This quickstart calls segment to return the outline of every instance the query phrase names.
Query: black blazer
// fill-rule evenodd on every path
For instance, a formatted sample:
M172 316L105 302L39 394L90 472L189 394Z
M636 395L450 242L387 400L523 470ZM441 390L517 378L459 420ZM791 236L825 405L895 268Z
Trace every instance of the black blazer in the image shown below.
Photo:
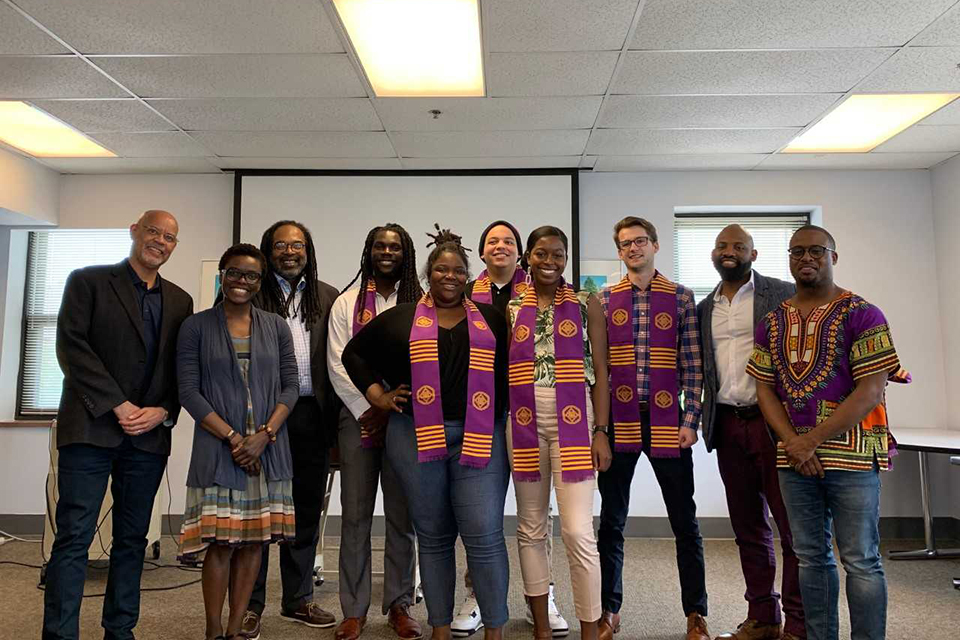
M716 410L716 395L719 390L719 382L712 339L712 315L714 307L714 299L720 284L697 305L697 311L702 347L704 371L703 398L701 418L702 422L702 435L708 451L714 449L714 433L713 426ZM772 277L765 277L754 270L754 303L753 326L755 330L760 320L795 293L795 285Z
M137 386L143 378L146 355L141 316L136 292L125 261L115 265L95 266L76 270L68 277L58 317L56 345L57 357L65 378L57 418L57 446L82 443L105 447L116 447L122 442L124 434L112 409L127 400L139 406L159 406L169 411L169 421L175 424L180 412L176 374L176 346L180 324L193 313L193 299L184 290L161 277L163 308L156 366L148 389L141 389ZM171 428L160 425L143 435L132 437L135 448L153 453L170 455Z

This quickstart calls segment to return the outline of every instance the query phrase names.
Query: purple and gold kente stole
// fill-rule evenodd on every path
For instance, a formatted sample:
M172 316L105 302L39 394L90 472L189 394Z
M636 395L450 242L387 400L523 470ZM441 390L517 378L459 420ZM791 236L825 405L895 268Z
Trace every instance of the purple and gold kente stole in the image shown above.
M677 377L678 340L676 286L657 272L650 284L650 319L647 348L649 353L650 383L651 457L679 457L679 419ZM627 277L611 289L607 318L615 451L638 452L642 450L642 435L637 394L637 367L633 328L634 312L632 285Z
M438 355L438 324L436 310L431 296L428 292L418 302L410 335L410 350L413 408L419 463L445 459L447 455L444 426ZM476 305L465 296L463 300L468 325L470 349L468 377L468 398L460 465L481 468L486 466L491 456L494 422L494 368L496 339Z
M471 299L476 302L487 304L492 304L492 283L485 268L479 275L472 290ZM527 290L528 286L526 281L527 273L518 266L515 271L512 283L512 287L511 300L521 295Z
M561 281L554 300L554 331L555 387L562 475L563 482L576 482L594 478L594 473L591 452L591 444L586 406L582 317L579 303L573 288ZM513 477L516 482L540 480L539 463L539 449L534 382L534 333L537 311L537 294L532 286L523 296L515 324L509 355L509 374L513 456Z
M376 285L375 281L371 279L367 283L365 290L359 292L354 307L352 329L352 335L355 336L376 316ZM361 426L361 446L365 449L377 448L374 440L367 429ZM363 309L361 312L361 300L363 303Z

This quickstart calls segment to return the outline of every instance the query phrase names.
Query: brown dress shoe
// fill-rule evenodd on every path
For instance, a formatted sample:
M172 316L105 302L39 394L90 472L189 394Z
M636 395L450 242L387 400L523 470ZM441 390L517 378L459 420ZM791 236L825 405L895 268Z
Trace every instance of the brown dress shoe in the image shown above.
M251 610L247 610L243 618L240 631L237 635L237 637L249 640L259 640L261 630L260 619L260 615Z
M598 640L612 640L614 634L620 632L620 615L608 611L604 611L598 623Z
M422 625L409 615L408 605L395 605L390 608L388 615L388 624L396 633L401 640L420 640L423 636Z
M756 620L748 619L739 625L736 631L719 635L716 640L780 640L781 636L781 628L779 624L762 623Z
M298 610L292 611L287 611L281 610L281 617L315 628L328 628L333 627L335 623L335 619L334 615L321 608L317 603L311 601L302 605Z
M686 640L711 640L705 619L701 614L694 612L687 617L687 629Z
M338 626L335 632L335 640L357 640L361 634L365 626L366 621L366 617L351 617L344 618Z

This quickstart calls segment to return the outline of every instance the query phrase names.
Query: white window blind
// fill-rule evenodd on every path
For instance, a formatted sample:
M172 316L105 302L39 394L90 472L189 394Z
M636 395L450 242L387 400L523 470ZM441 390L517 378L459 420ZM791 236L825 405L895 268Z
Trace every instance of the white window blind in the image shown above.
M788 257L789 239L795 231L809 221L808 215L802 213L794 214L748 215L726 214L722 216L689 214L676 214L674 228L674 272L676 281L694 290L697 301L710 294L720 280L711 258L717 235L726 225L739 224L753 237L758 257L753 267L763 275L773 277L792 282Z
M18 401L18 412L21 416L55 413L59 404L63 378L56 356L56 322L67 278L73 270L92 265L117 263L130 254L131 241L128 229L97 229L93 230L60 230L44 232L30 232L29 239L24 316L25 329Z

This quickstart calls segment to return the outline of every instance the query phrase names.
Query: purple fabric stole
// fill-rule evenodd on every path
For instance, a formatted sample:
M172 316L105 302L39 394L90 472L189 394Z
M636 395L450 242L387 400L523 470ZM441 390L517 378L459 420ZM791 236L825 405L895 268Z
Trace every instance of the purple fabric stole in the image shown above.
M447 454L444 426L438 356L438 324L436 310L431 296L428 292L418 302L410 335L410 349L413 409L418 451L419 463L446 459ZM470 347L468 378L468 399L460 464L481 469L486 466L491 456L494 422L494 368L496 339L475 304L464 296L463 303L466 310Z
M573 289L561 279L554 301L554 331L555 387L560 446L562 478L564 482L578 482L594 478L589 427L587 419L584 367L583 328L579 302ZM509 356L509 374L513 455L513 477L516 482L540 481L539 454L534 383L534 333L537 311L537 296L532 286L523 296L515 324Z
M663 458L679 457L679 396L677 386L677 343L678 339L676 285L657 273L650 284L650 319L647 348L649 353L650 383L651 457ZM627 277L611 289L607 319L610 360L615 451L638 452L642 450L642 435L637 394L637 367L633 328L634 312L632 285Z
M485 268L479 275L474 284L471 296L472 301L488 304L492 304L492 282L489 277L487 270ZM527 273L517 265L512 282L512 289L511 300L523 294L528 289L527 278Z
M365 290L358 293L354 308L352 327L352 335L355 336L376 316L376 298L377 294L375 281L371 279L367 283ZM361 426L361 444L362 448L367 449L377 448L376 444L374 440L367 429ZM361 301L363 301L363 311L361 312Z

